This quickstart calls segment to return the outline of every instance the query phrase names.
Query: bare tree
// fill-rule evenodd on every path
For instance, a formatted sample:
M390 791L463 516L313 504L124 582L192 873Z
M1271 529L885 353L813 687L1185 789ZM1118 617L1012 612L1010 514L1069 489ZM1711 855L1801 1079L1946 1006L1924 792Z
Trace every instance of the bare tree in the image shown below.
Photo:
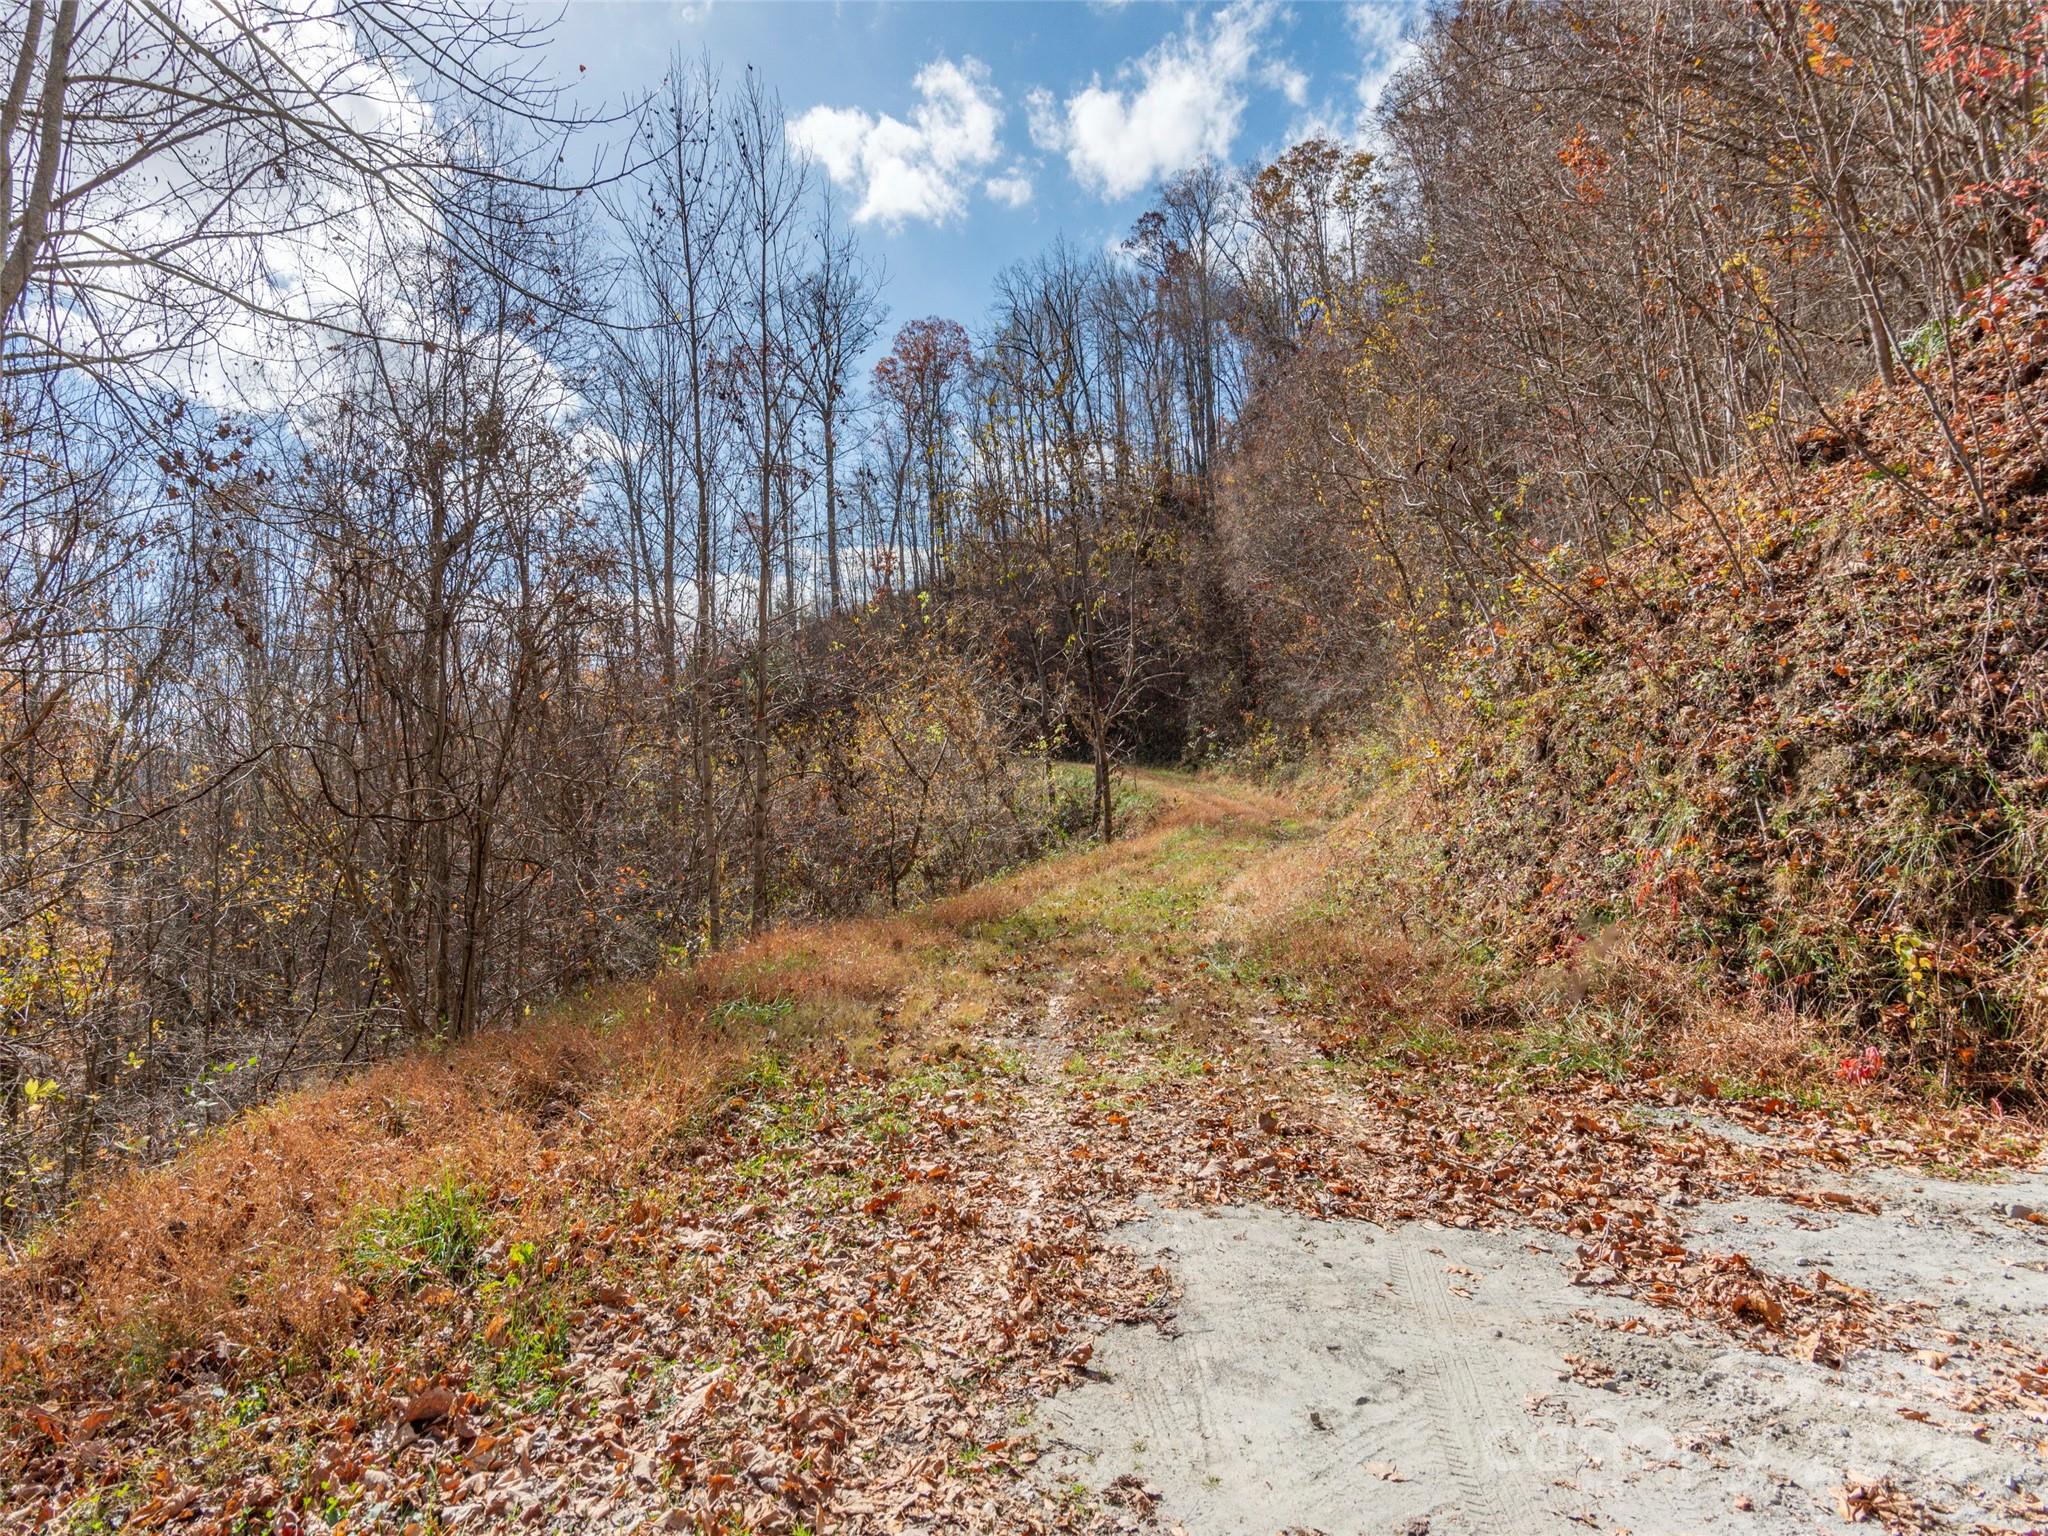
M780 100L751 69L729 106L729 129L737 186L735 211L742 270L740 302L746 325L744 370L752 415L748 425L756 507L748 531L755 548L750 817L751 915L756 932L768 924L770 909L768 813L769 803L772 621L777 550L777 484L786 471L782 423L796 379L789 360L785 306L793 275L794 235L807 186L806 166L786 142Z
M474 260L491 249L495 212L460 192L474 178L540 185L548 178L515 154L484 163L456 151L494 117L519 119L548 133L568 129L551 85L513 61L544 38L543 28L488 9L351 0L323 11L260 2L221 7L177 1L148 6L32 0L0 24L0 59L10 67L0 110L0 215L5 215L0 317L7 330L6 374L77 368L113 384L188 370L195 339L243 350L246 367L280 327L347 333L363 321L338 270L347 251L435 232ZM531 165L554 161L536 143Z
M811 236L815 252L811 269L799 279L797 294L791 306L792 356L807 407L817 420L820 437L827 597L827 612L838 616L845 608L840 549L842 522L838 475L841 438L856 365L873 342L883 320L879 276L864 263L856 243L836 226L834 204L827 184Z
M720 579L718 521L723 455L736 424L729 384L739 278L735 262L737 178L721 116L722 88L708 61L678 58L641 128L644 168L626 224L631 252L628 310L635 325L613 337L622 428L614 434L640 566L647 573L661 658L664 707L673 710L683 696L683 582L693 599L688 648L688 736L692 781L692 860L705 945L718 947L723 921L722 860L714 723Z

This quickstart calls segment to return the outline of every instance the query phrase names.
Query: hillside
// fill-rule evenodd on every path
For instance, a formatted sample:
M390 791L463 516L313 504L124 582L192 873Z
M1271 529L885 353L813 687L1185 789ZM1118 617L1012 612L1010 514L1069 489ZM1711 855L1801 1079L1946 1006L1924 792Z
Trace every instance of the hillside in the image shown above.
M1651 1055L1689 1029L1709 1028L1692 1064L1733 1080L1755 1065L1822 1076L1842 1058L1873 1051L1902 1076L2019 1105L2038 1103L2048 1065L2048 1004L2039 936L2048 810L2048 435L2048 388L2033 357L2042 324L2029 284L1997 333L1964 353L1940 400L1913 385L1865 387L1802 437L1788 460L1766 453L1602 561L1555 557L1507 596L1493 624L1458 646L1430 703L1411 701L1400 728L1375 734L1351 778L1369 805L1352 825L1360 917L1408 904L1495 952L1485 969L1509 1005L1552 1016L1591 1001ZM1744 1041L1713 1035L1703 1016L1719 1010L1721 1027L1745 1014Z
M1447 1536L2048 1530L2048 7L2039 0L1222 0L1165 6L96 4L33 0L0 17L0 1089L0 1532L333 1536L673 1531L699 1536Z

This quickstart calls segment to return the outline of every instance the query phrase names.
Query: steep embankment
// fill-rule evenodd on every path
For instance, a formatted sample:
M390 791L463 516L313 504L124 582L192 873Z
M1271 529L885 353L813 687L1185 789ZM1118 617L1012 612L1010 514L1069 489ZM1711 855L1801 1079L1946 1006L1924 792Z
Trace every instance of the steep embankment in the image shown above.
M1935 391L1869 388L1800 440L1793 463L1768 456L1685 504L1612 559L1576 565L1553 559L1453 666L1430 711L1416 708L1390 784L1377 766L1359 861L1375 879L1405 878L1405 899L1496 949L1517 1001L1562 990L1574 1003L1602 991L1649 1033L1698 1022L1708 997L1737 1006L1754 1023L1722 1070L1786 1069L1795 1034L1833 1067L1847 1052L1877 1051L1847 1073L1910 1064L1982 1092L2039 1096L2048 1059L2048 967L2039 942L2048 843L2048 386L2028 352L1986 338Z

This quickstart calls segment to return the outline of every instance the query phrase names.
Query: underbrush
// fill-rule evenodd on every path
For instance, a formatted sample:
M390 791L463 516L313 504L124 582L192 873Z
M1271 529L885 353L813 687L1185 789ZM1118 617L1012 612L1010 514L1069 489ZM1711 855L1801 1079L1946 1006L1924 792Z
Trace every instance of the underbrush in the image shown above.
M0 1300L8 1310L0 1386L16 1403L94 1381L117 1388L165 1374L292 1375L325 1366L419 1307L435 1308L483 1278L489 1248L506 1234L550 1240L576 1223L583 1189L629 1180L680 1129L711 1086L748 1051L743 1034L713 1025L684 982L670 981L566 1002L522 1029L390 1062L349 1081L296 1093L215 1132L170 1165L117 1177L39 1235L26 1257L0 1273Z
M531 1386L565 1317L592 1281L584 1240L606 1221L609 1192L636 1187L686 1142L692 1125L767 1039L795 1035L889 987L885 966L817 941L797 964L794 939L780 937L689 974L565 1001L521 1028L383 1064L354 1079L293 1094L213 1133L170 1165L123 1175L81 1201L0 1276L8 1321L0 1348L0 1394L18 1410L43 1402L90 1400L155 1383L200 1377L273 1382L273 1392L331 1395L350 1366L383 1358L394 1338L427 1336L500 1299L519 1302L479 1354L486 1374ZM469 1365L455 1347L415 1364L422 1375ZM519 1273L548 1273L546 1296Z
M1331 1059L1410 1069L1449 1061L1490 1067L1504 1090L1545 1078L1595 1076L1613 1083L1659 1081L1676 1091L1739 1100L1768 1098L1815 1106L1886 1096L1921 1103L1963 1097L1963 1084L1859 1025L1855 1016L1728 976L1712 952L1689 947L1668 915L1597 899L1559 937L1536 926L1567 889L1542 851L1496 832L1492 844L1476 843L1485 814L1466 805L1445 767L1446 737L1432 738L1428 755L1403 756L1386 736L1313 749L1289 762L1282 776L1292 792L1344 810L1327 836L1301 857L1257 867L1238 899L1232 940L1219 946L1210 966L1233 980L1263 986L1278 1002L1314 1022L1322 1050ZM1512 878L1536 883L1537 896L1522 908L1487 898L1493 882ZM1869 1048L1886 1064L1871 1070Z
M1264 904L1210 955L1210 969L1233 983L1263 988L1280 1007L1310 1024L1317 1047L1330 1062L1394 1071L1425 1070L1451 1063L1480 1069L1503 1093L1577 1077L1666 1086L1676 1092L1740 1099L1768 1096L1816 1106L1844 1100L1830 1031L1786 1009L1715 991L1699 974L1617 932L1554 963L1533 966L1512 948L1494 943L1431 875L1434 843L1411 827L1400 833L1387 797L1377 797L1337 829L1318 860L1295 861L1292 891L1266 891Z

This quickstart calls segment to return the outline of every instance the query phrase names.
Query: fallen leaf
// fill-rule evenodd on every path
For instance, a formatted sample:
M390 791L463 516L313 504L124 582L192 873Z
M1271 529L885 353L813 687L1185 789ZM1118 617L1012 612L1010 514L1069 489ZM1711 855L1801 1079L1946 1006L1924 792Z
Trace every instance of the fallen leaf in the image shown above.
M455 1395L447 1386L436 1385L419 1392L406 1401L400 1411L400 1417L403 1422L417 1425L446 1417L455 1407Z
M1735 1303L1734 1310L1738 1315L1752 1316L1774 1330L1782 1328L1785 1320L1784 1308L1776 1299L1760 1289L1753 1289L1743 1294Z

